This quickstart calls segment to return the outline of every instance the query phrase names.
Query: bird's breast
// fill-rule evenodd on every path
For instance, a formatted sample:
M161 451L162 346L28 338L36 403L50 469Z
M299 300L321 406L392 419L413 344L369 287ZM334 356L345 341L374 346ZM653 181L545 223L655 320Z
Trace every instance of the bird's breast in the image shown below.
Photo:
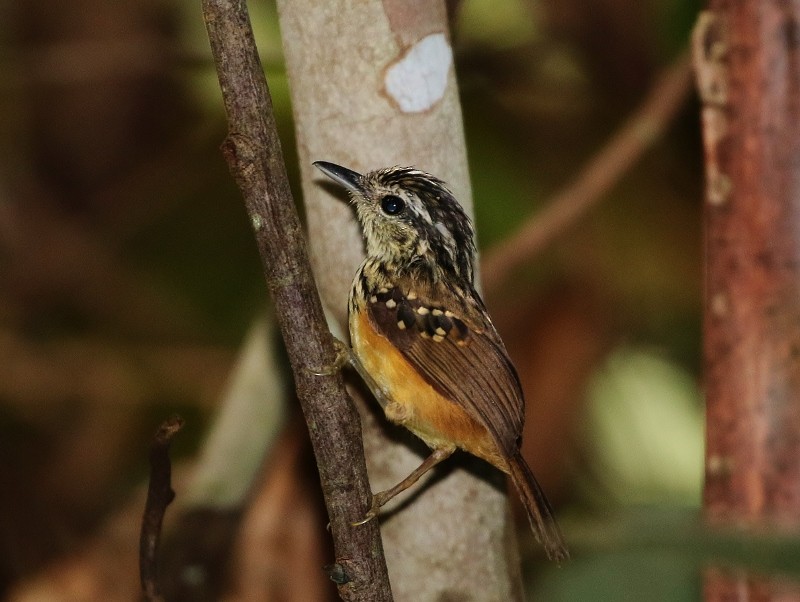
M481 423L474 419L459 405L442 395L418 373L414 367L390 341L375 330L365 312L358 311L351 313L349 323L353 351L382 392L392 403L384 408L388 419L409 429L433 449L455 446L484 459L505 471L505 465L489 432Z

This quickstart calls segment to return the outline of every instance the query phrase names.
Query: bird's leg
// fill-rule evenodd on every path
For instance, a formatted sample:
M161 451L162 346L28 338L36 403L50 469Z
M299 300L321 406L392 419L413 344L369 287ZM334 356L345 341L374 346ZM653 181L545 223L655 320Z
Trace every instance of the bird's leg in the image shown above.
M400 482L391 488L372 495L371 506L365 517L360 521L353 523L354 526L364 524L377 516L381 507L397 495L413 485L427 472L441 462L451 456L456 449L456 446L435 449L413 472Z

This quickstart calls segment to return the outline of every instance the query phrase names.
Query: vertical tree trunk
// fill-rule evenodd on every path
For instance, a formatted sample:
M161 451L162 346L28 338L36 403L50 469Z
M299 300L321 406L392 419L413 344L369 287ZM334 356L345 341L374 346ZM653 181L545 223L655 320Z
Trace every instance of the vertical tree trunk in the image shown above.
M771 0L710 0L711 11L702 15L695 32L694 51L703 108L703 122L707 178L705 239L707 263L705 303L705 357L707 408L707 438L705 504L707 518L713 525L800 526L800 47L800 2ZM706 600L723 600L747 590L746 599L772 599L768 582L713 572L706 581ZM799 588L781 599L800 599Z
M340 328L346 330L346 302L353 275L362 257L361 236L351 208L325 186L321 175L310 165L313 160L328 160L361 171L395 165L414 165L444 178L467 210L472 211L463 132L444 3L430 0L398 1L394 0L346 1L279 0L278 4L297 133L312 260L323 301ZM403 509L382 521L384 544L395 600L421 602L437 600L512 600L521 598L515 545L506 500L501 490L470 472L456 468L449 460L439 473L444 475L418 495L402 496ZM364 411L364 437L372 487L375 492L395 484L420 463L420 455L398 440L398 432L387 433L385 420L373 411Z

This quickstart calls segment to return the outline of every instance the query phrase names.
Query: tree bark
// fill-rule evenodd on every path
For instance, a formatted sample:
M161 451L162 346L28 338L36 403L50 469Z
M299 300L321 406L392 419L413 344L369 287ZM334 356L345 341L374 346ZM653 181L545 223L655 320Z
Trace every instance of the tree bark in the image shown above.
M702 14L694 34L694 55L701 97L707 180L705 216L706 277L704 342L707 406L707 442L704 504L707 518L713 526L800 527L800 277L800 50L800 2L771 0L711 0L709 12ZM741 599L771 599L778 590L746 573L733 575L714 570L706 579L706 600ZM781 599L800 600L800 588L780 586Z
M445 179L468 212L472 206L463 131L444 2L436 1L373 0L356 3L346 0L321 3L310 0L278 0L279 13L296 126L312 260L322 299L339 329L346 331L346 303L353 275L362 258L361 236L351 208L323 184L323 177L310 164L315 160L328 160L361 172L394 165L414 165ZM384 512L382 528L392 587L397 600L520 600L521 595L516 546L503 487L462 468L469 460L463 457L449 459L422 492L400 497L401 510ZM406 434L387 428L384 417L366 409L362 411L365 445L373 491L393 486L420 463L421 445L411 450Z
M267 83L258 57L245 0L203 0L203 12L229 123L229 133L222 149L243 196L254 229L266 279L275 307L316 459L333 537L336 561L328 571L339 587L339 594L345 601L392 601L380 535L376 525L369 523L357 529L352 525L367 512L370 495L357 412L346 392L341 374L318 376L313 373L335 362L335 353L311 272L303 234L290 191Z

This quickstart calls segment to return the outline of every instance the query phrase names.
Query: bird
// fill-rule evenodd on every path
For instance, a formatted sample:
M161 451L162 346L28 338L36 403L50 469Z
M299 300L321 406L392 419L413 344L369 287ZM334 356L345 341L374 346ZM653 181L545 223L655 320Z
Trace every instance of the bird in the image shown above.
M363 174L330 162L317 161L312 164L348 192L363 234L367 254L354 277L348 300L349 347L340 342L335 370L350 362L376 398L389 421L407 428L431 449L431 454L408 476L393 487L374 494L363 523L377 516L381 507L459 449L478 457L510 476L524 506L533 531L549 558L561 563L570 556L548 500L520 451L524 414L524 398L518 375L474 283L476 248L473 224L443 180L412 167L382 168Z

